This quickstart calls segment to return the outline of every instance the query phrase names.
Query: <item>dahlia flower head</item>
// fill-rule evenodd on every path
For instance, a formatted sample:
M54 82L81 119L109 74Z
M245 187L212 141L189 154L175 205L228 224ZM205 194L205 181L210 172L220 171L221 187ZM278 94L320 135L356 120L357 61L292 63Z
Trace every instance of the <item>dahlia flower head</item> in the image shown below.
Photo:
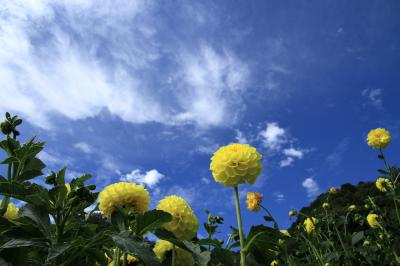
M326 202L322 204L322 206L324 209L328 209L330 207L329 203Z
M191 254L187 251L175 246L175 265L178 266L191 266L195 265L194 260ZM168 251L172 251L173 247L173 244L168 241L162 240L158 240L153 249L153 251L156 255L160 262L162 262L165 260L166 254Z
M357 209L357 206L353 204L349 206L348 209L349 211L353 211Z
M128 254L127 257L127 264L128 266L133 265L137 265L139 262L139 260L135 257L131 255ZM121 257L120 255L119 264L117 265L122 265L124 257L123 254ZM109 266L114 266L114 260L111 259L108 265Z
M288 230L280 230L281 233L286 236L291 237L290 232L289 234Z
M315 226L318 222L318 220L316 218L312 217L311 218L307 218L304 222L304 227L307 233L310 234L315 230Z
M383 128L377 128L372 130L368 133L367 140L367 144L371 147L377 149L382 149L389 145L391 141L391 137L390 132Z
M333 195L337 193L337 189L335 187L331 187L329 190L329 194Z
M138 185L134 183L126 182L118 182L105 187L103 191L99 195L99 210L103 212L104 216L108 218L110 217L114 210L115 206L131 206L135 208L139 213L144 213L149 207L150 197L148 192L142 185Z
M210 169L216 182L220 183L225 186L235 186L246 182L250 184L254 183L262 170L262 165L260 161L262 156L255 148L247 144L243 144L234 143L219 148L214 154L211 159Z
M274 260L270 263L270 266L277 266L278 265L278 261L276 259Z
M163 227L167 230L174 234L175 237L181 240L191 240L197 235L197 231L199 227L199 223L197 218L193 211L187 202L181 197L175 195L171 195L166 197L160 201L156 209L164 211L172 215L172 221L164 224Z
M377 189L382 192L387 192L387 189L392 187L392 184L390 180L389 179L381 178L383 177L379 178L378 178L375 184L376 184Z
M372 214L368 214L367 219L367 221L370 227L374 229L378 228L379 226L378 218L380 217L376 214L370 213Z
M259 211L260 209L260 205L259 205L262 201L263 197L262 194L261 194L257 192L248 192L247 195L246 203L247 207L250 211Z
M18 218L19 209L13 204L11 203L9 203L7 207L7 209L3 216L5 218L9 220L14 220ZM1 202L0 200L0 204L1 206Z

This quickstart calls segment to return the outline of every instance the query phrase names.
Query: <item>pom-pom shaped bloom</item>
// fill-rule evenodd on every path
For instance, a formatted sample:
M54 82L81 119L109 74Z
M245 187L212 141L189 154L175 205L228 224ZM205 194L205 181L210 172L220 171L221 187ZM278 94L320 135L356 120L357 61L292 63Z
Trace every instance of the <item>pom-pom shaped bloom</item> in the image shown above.
M194 264L194 260L191 254L188 252L180 248L175 246L175 265L178 266L193 266ZM172 251L173 247L173 244L167 241L163 240L158 240L153 249L153 251L156 255L160 262L162 262L165 260L166 254L168 251Z
M9 220L13 220L18 218L19 209L13 204L11 203L9 203L7 207L7 209L3 216L5 218ZM1 206L1 202L0 200L0 204Z
M389 179L381 178L383 177L379 178L378 178L376 182L376 186L379 191L383 192L387 192L387 189L392 187L392 184L390 180Z
M329 190L329 194L333 195L337 193L337 189L335 187L331 187Z
M127 257L127 265L130 266L138 265L139 264L139 260L135 257L128 254ZM121 256L120 257L118 265L122 265L123 263L123 255ZM115 265L114 260L110 260L112 261L107 265L111 266L114 266Z
M367 221L371 228L375 229L379 227L379 223L378 220L379 216L376 214L370 213L372 214L368 214L367 219Z
M316 218L312 217L311 218L307 218L304 222L304 227L307 233L310 234L315 230L315 226L318 222L318 220Z
M215 152L211 159L210 169L216 182L226 186L234 186L246 182L252 184L256 181L257 176L261 173L262 167L261 161L262 156L255 148L247 144L229 144L229 145L221 147Z
M274 260L270 263L270 266L277 266L278 265L278 261L276 259Z
M350 205L348 208L349 211L353 211L357 209L356 205L352 204L354 205Z
M330 204L326 202L322 204L322 206L324 209L328 209L330 206L328 205Z
M260 209L260 205L259 205L262 201L263 197L260 193L256 192L248 192L247 195L246 203L247 207L250 211L259 211Z
M389 131L383 128L378 128L371 130L368 134L367 138L367 142L369 146L378 149L382 149L386 147L391 141L391 137Z
M103 212L105 217L110 217L113 211L115 206L131 206L135 208L138 212L143 213L149 208L150 197L148 192L143 186L128 182L119 182L105 187L103 191L99 195L99 210Z
M163 225L165 229L173 233L176 238L183 240L190 240L196 236L199 225L198 220L188 203L181 197L175 195L171 195L166 197L160 201L156 209L164 211L170 213L172 216L172 221L168 222Z
M295 210L290 210L288 214L288 215L290 219L295 216L297 215L297 211Z

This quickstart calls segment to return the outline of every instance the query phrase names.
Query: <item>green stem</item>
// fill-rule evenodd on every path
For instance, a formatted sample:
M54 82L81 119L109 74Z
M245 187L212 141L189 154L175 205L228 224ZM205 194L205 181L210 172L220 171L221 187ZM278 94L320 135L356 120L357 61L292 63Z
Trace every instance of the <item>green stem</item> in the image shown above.
M119 248L116 248L114 252L114 266L118 266L119 264L120 253L119 252Z
M396 199L394 196L393 199L395 207L397 218L400 226L400 216L398 208L396 201Z
M260 204L257 204L263 209L264 209L271 218L274 224L275 229L278 230L279 230L279 228L278 224L275 219L274 219L272 215L267 208L266 208Z
M128 255L125 251L123 254L123 266L127 266L127 255Z
M175 245L173 245L172 254L172 266L175 266L176 252Z
M241 258L240 263L241 266L245 266L246 264L245 257L245 253L244 247L245 249L245 243L243 231L241 215L240 210L239 195L237 186L234 186L235 197L236 213L238 225L239 234L241 250L240 249L240 254Z

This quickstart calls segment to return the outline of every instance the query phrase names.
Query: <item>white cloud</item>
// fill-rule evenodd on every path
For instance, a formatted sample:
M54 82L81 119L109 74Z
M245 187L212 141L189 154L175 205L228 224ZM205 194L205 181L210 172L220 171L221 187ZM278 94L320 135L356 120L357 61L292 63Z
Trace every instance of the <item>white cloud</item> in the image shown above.
M382 92L384 91L381 89L376 89L368 88L366 89L365 89L361 92L362 96L367 97L371 105L378 109L382 109L383 107Z
M206 184L209 184L210 182L210 178L203 177L202 179L201 177L201 181Z
M144 184L151 188L154 188L160 181L160 180L165 178L165 175L164 175L160 173L155 169L150 170L145 173L143 173L138 169L136 169L132 171L132 172L125 175L120 178L123 181L136 182L142 184Z
M160 45L160 34L166 26L161 23L154 23L154 3L145 1L104 1L100 4L96 1L19 1L5 0L2 4L0 20L0 77L1 91L9 100L0 102L0 113L7 111L16 112L35 125L44 128L54 128L54 117L60 115L72 120L94 117L104 110L128 122L137 123L157 122L166 124L191 123L205 127L225 125L235 121L235 117L240 113L241 93L245 90L249 74L248 66L228 49L222 47L218 52L205 42L200 48L194 47L192 42L175 44L177 38L172 38ZM157 64L162 58L171 67L162 67L167 73L161 73ZM165 82L168 76L172 76L171 83Z
M89 154L93 152L93 148L88 143L84 142L79 142L75 144L74 143L74 147L87 154Z
M248 141L245 135L240 130L236 130L236 134L235 139L238 143L244 143L244 144L248 143Z
M273 195L275 199L276 202L279 203L285 201L286 199L285 195L280 192L274 192Z
M262 139L264 145L267 149L275 151L279 151L280 150L282 145L287 142L287 138L285 129L281 128L276 122L270 122L272 123L267 123L266 129L260 132L260 135Z
M312 198L316 196L320 193L320 189L318 184L314 179L313 177L308 177L310 178L306 178L302 183L302 186L306 189L307 195L310 198Z
M198 146L195 148L195 152L200 154L209 155L213 154L218 149L219 145L217 144L211 144L209 145L202 145Z
M283 159L282 159L280 163L280 167L286 167L292 165L296 158L297 159L302 159L304 155L305 151L300 149L296 149L292 147L290 148L288 148L284 149L282 153L287 157Z

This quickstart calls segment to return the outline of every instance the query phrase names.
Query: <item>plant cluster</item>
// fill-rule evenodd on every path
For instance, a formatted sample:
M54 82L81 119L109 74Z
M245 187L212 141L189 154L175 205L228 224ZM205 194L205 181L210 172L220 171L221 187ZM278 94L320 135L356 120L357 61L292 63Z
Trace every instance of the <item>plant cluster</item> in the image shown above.
M207 220L203 225L207 235L203 240L197 237L199 222L191 207L181 196L169 195L162 199L154 210L149 210L151 196L144 186L126 181L108 185L100 192L96 192L96 186L89 183L91 175L86 174L66 180L66 167L44 176L45 165L38 157L45 144L32 138L22 144L18 138L20 134L17 128L23 120L6 112L6 120L0 124L3 135L0 145L6 156L1 162L6 174L0 176L0 193L2 197L0 205L0 265L108 265L112 266L123 265L221 266L294 265L374 265L378 263L386 265L400 265L399 209L399 168L389 165L382 151L390 142L390 133L383 129L372 130L368 136L368 144L379 150L379 158L384 162L385 168L379 170L381 174L372 188L367 182L355 187L345 183L341 189L331 188L328 193L322 195L309 207L299 211L291 210L288 216L297 218L290 230L280 230L279 225L262 202L263 196L258 192L247 193L246 205L249 211L265 211L265 224L251 226L248 234L244 232L240 207L239 186L245 183L253 184L262 170L261 155L254 147L246 144L231 144L220 148L211 159L210 169L216 182L232 189L235 199L237 227L230 226L231 231L226 241L217 238L218 227L224 225L224 219L206 210ZM147 238L150 233L159 238L155 243Z

